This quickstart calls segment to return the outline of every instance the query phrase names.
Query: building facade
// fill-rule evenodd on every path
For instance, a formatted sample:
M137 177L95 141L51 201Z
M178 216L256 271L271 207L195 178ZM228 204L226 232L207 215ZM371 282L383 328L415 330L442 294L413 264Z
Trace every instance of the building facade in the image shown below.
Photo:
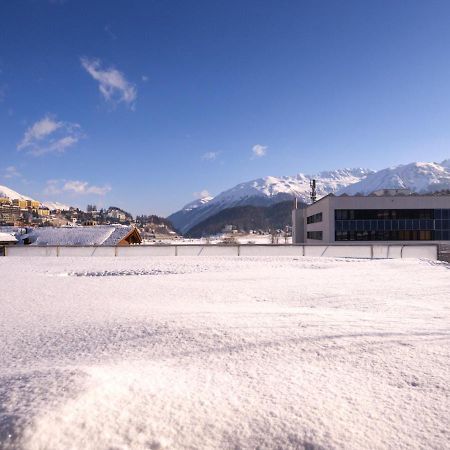
M331 194L304 208L293 210L293 243L346 243L360 241L382 242L441 241L450 241L450 195L411 195L385 190L369 196L335 196Z

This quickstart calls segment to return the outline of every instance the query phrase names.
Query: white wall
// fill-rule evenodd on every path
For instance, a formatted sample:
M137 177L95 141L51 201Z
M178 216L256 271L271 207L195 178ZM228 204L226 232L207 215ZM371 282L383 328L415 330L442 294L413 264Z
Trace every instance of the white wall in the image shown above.
M362 258L427 258L436 260L438 256L437 245L433 244L424 245L378 244L365 244L363 245L243 245L238 246L198 245L139 246L121 247L49 247L27 246L9 246L5 248L5 256L14 256L31 257L35 256L72 257L87 257L94 256L113 257L117 256L122 257L133 256L131 257L192 256L282 256L333 257Z

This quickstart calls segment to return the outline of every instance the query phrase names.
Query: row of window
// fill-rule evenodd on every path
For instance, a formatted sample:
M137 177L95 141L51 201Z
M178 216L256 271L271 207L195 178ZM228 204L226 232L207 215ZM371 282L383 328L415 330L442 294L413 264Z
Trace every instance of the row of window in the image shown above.
M322 213L318 213L307 217L307 224L315 223L320 222L322 222Z
M323 232L321 231L307 231L307 238L309 239L318 240L322 240L323 238Z
M450 239L450 231L414 230L394 230L390 231L335 231L335 241L418 241L441 240L446 240Z
M335 220L335 227L336 231L380 231L403 230L450 230L450 220L446 219L445 220L419 219L409 219L403 220Z
M450 209L372 209L357 209L351 210L337 209L335 212L335 220L395 220L400 219L404 220L409 219L409 220L420 219L450 219Z

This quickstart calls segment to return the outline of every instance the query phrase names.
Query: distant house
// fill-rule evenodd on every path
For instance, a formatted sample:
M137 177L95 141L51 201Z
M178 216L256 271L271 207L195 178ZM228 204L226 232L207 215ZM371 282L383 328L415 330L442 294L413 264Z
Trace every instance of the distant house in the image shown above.
M77 227L45 227L29 229L26 234L22 235L20 243L24 245L43 246L125 246L133 244L140 244L142 241L139 231L134 227L130 226L112 225L99 225L101 226Z
M0 233L0 246L10 245L14 245L17 244L18 240L14 235L13 233L1 232Z

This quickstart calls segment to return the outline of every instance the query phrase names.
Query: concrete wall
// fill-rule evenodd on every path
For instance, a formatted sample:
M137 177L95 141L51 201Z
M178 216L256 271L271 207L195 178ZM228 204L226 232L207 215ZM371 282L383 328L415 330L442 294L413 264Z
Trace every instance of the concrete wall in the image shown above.
M380 258L427 258L435 260L438 258L438 244L410 244L406 245L398 244L369 244L343 245L245 245L235 246L205 245L134 246L124 247L51 247L25 246L10 246L5 248L5 256L34 257L50 256L57 257L133 257L190 256L217 256L264 257L287 256L363 258L375 259Z

